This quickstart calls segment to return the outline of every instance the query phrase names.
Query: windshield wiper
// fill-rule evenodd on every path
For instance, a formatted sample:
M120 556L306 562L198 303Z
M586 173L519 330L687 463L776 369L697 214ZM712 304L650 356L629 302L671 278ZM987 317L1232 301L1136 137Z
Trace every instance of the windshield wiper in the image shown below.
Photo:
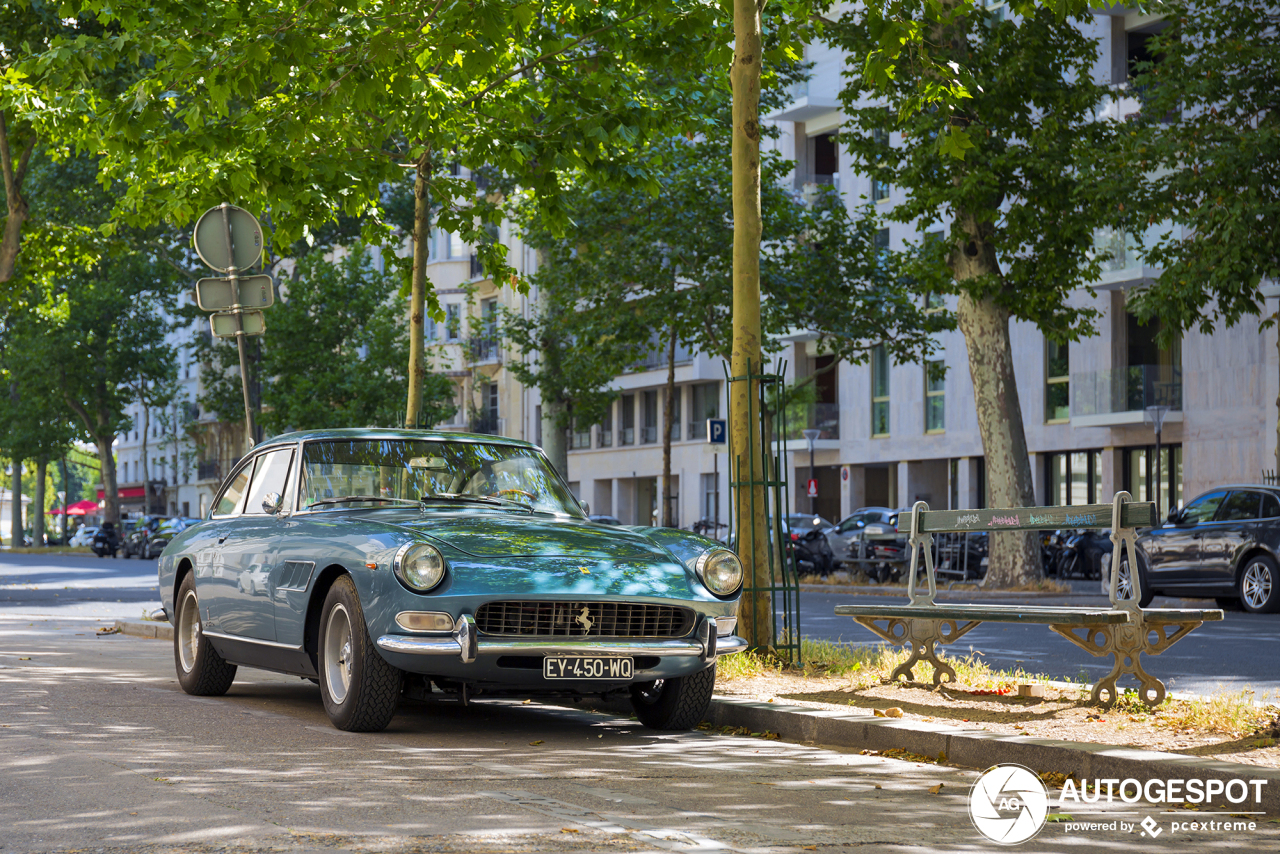
M422 501L440 500L482 504L506 508L514 507L532 513L534 509L530 505L512 500L487 496L447 493L423 494Z
M421 501L396 497L372 495L352 495L318 499L308 504L306 509L321 505L351 502L382 501L380 502L397 502L421 507Z

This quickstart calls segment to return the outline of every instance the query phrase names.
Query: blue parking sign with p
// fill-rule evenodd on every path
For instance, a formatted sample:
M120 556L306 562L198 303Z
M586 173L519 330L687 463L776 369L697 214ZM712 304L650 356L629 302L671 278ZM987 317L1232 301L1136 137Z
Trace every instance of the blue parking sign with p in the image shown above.
M727 421L724 419L707 419L707 435L709 444L727 444Z

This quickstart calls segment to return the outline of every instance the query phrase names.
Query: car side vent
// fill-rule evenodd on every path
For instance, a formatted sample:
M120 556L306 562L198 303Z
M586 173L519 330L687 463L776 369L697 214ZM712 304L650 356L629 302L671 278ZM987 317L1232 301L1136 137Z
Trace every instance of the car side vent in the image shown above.
M476 628L483 634L513 636L627 637L683 637L692 630L694 620L692 610L672 606L636 603L540 601L501 601L484 604L475 613Z
M313 561L285 561L282 567L277 588L278 589L306 590L315 566Z

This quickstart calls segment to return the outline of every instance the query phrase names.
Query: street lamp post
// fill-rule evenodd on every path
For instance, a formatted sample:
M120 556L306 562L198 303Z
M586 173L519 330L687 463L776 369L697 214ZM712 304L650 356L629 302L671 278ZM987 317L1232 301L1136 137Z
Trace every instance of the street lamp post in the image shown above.
M803 435L807 441L809 454L809 480L812 484L814 480L814 463L815 441L821 434L821 430L810 428L802 431ZM810 489L810 515L816 515L816 489Z
M1160 495L1162 483L1161 442L1162 425L1171 407L1164 405L1145 406L1144 415L1144 422L1154 427L1155 435L1155 461L1156 475L1154 483L1153 496L1156 507L1156 516L1158 520L1163 518L1160 502Z

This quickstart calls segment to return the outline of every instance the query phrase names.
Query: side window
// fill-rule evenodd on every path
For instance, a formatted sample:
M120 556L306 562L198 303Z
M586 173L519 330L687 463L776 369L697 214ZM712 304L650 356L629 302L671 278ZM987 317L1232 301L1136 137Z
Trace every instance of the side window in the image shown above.
M248 486L253 465L249 464L239 471L221 496L213 512L213 516L226 516L234 514Z
M1224 490L1208 494L1195 499L1185 507L1182 517L1182 523L1193 524L1211 521L1215 513L1227 494Z
M1222 505L1216 517L1217 521L1231 521L1256 520L1259 516L1259 493L1251 491L1234 491Z
M1280 500L1274 493L1268 492L1263 492L1262 497L1260 517L1265 519L1270 518L1280 517Z
M844 533L852 530L864 528L867 521L865 514L857 514L845 520L839 527L839 532Z
M258 459L252 483L244 511L244 515L265 515L262 504L267 495L272 492L285 495L292 456L292 449L268 452Z

